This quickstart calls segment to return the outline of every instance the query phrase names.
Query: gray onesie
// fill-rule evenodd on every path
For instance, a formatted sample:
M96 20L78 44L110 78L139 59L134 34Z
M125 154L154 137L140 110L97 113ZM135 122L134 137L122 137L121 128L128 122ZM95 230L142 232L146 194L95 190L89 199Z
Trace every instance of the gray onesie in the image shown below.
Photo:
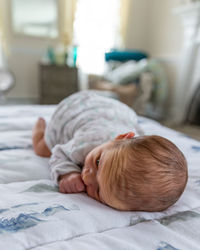
M96 91L89 90L78 92L65 99L59 104L50 121L45 132L45 141L47 145L52 152L52 155L50 159L50 169L52 178L57 184L58 176L69 173L74 171L81 172L81 169L84 164L85 158L90 151L97 146L103 143L114 139L117 135L132 131L138 135L142 134L142 131L138 125L136 113L132 109L118 101L101 95Z

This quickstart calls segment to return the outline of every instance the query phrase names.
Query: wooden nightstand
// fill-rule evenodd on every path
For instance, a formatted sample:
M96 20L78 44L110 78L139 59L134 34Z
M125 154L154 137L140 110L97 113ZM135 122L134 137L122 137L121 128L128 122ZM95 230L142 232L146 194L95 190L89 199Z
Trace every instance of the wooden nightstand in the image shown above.
M78 91L78 75L77 68L73 68L66 65L61 66L53 65L46 65L40 64L40 103L43 104L56 104L68 96Z

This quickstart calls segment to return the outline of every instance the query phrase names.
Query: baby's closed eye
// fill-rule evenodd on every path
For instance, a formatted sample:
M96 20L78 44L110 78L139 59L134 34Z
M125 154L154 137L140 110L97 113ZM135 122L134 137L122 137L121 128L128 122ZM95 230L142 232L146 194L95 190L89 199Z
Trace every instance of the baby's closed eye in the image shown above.
M96 165L99 166L100 159L98 158L96 161Z

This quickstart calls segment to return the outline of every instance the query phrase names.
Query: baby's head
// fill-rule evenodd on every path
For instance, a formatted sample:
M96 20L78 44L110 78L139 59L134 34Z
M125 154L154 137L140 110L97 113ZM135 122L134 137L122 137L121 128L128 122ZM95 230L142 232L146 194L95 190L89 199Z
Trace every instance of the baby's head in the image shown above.
M184 156L178 148L170 141L162 137L153 135L151 136L141 136L133 138L132 132L119 136L114 140L97 147L87 155L82 173L82 178L86 186L88 195L112 207L122 210L147 211L161 211L167 208L176 202L183 192L187 182L187 164Z

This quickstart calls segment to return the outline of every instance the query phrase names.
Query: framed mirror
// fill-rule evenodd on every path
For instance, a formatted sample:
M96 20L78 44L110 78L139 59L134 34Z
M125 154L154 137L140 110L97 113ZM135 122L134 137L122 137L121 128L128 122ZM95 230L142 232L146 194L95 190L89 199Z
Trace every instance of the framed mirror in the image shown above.
M58 5L57 0L11 0L12 29L14 33L23 35L39 37L45 37L56 38L58 35Z

